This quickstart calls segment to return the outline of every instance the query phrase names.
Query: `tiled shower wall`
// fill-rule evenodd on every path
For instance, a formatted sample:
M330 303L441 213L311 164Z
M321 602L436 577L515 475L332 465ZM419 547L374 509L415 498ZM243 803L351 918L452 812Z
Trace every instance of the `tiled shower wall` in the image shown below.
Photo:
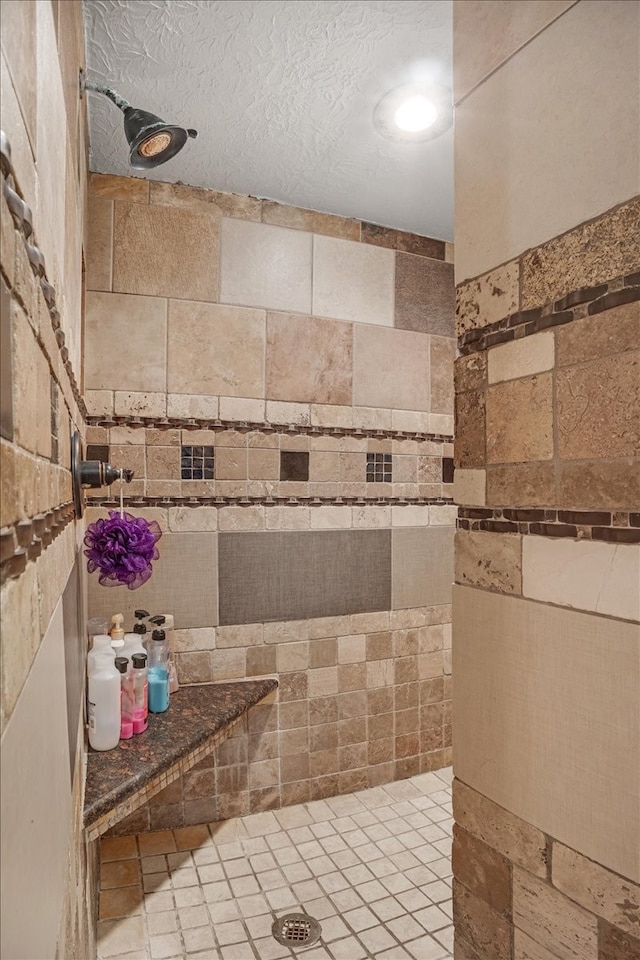
M121 831L177 826L237 815L351 790L446 765L450 756L450 605L453 559L452 462L454 322L452 248L440 241L263 201L175 185L92 175L86 333L86 394L90 412L89 455L136 471L125 492L129 509L157 519L164 531L154 578L139 591L107 590L89 581L91 614L131 613L138 606L175 613L179 672L183 683L274 674L281 680L277 700L254 709L244 729L210 759L120 826ZM96 491L89 520L114 507L113 491Z
M21 958L34 957L87 958L94 954L91 851L87 857L82 826L85 746L83 716L85 639L79 556L83 525L74 522L70 470L70 431L84 429L84 408L80 394L81 280L86 163L85 115L78 93L78 72L84 61L82 14L80 3L2 3L2 146L0 371L2 410L0 429L0 559L2 632L2 956Z
M640 474L639 451L640 209L637 148L638 8L622 3L476 5L456 2L458 196L456 266L460 357L456 361L456 500L460 505L456 542L454 602L455 740L454 763L454 886L455 956L461 960L555 960L629 960L640 955L640 767L639 685L640 681ZM582 70L599 77L603 96L596 116L576 79ZM535 121L524 129L504 103L519 103L522 90ZM498 36L505 62L496 71L496 47ZM589 153L589 165L575 161Z

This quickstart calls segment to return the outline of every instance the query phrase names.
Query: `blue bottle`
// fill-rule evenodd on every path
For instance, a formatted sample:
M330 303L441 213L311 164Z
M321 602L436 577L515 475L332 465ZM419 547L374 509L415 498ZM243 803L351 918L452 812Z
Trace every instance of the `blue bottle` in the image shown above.
M169 706L169 675L167 658L166 635L162 629L157 629L153 631L151 640L148 644L149 661L148 678L148 708L150 712L157 713L165 712Z

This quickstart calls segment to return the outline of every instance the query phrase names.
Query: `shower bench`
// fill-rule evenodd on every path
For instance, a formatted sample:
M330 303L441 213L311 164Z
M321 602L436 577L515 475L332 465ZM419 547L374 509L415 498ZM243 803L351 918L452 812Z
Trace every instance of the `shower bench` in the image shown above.
M274 677L243 681L232 681L182 686L171 698L169 711L162 714L149 714L149 726L145 732L120 743L114 750L101 752L88 750L83 817L87 840L94 840L198 763L220 743L226 739L250 708L277 689L278 683Z

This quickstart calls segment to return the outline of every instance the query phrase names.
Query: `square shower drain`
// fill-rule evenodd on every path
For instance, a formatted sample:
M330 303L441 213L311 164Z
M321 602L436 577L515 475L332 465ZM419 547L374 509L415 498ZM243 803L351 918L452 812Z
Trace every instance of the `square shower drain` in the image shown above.
M289 947L308 946L316 942L321 937L321 927L319 922L314 918L306 914L289 914L275 920L272 926L272 935L280 943Z

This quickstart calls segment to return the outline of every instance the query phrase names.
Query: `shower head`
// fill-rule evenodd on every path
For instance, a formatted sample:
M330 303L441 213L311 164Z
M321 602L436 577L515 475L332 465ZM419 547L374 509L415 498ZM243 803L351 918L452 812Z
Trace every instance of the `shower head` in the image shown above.
M182 149L188 138L197 138L197 130L187 129L166 122L152 113L133 107L113 90L105 86L88 80L81 74L81 91L86 90L100 93L112 100L124 114L124 132L130 147L129 162L132 167L138 169L149 169L160 165L172 158Z

